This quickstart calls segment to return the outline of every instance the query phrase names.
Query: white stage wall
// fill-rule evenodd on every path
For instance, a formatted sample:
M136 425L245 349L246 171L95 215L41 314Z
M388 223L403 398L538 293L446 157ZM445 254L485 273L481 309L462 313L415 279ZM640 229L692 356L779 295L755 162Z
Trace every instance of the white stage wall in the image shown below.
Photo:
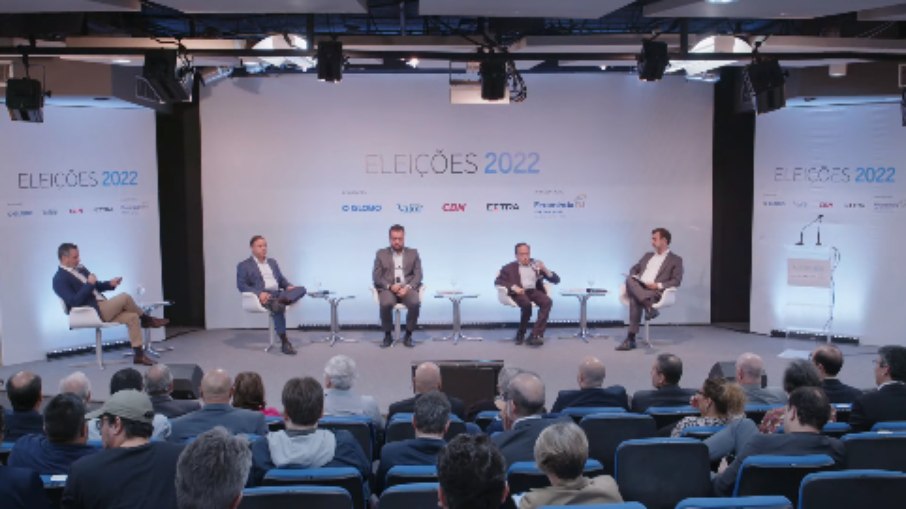
M154 112L137 109L106 109L45 107L45 124L33 124L0 120L0 151L4 155L0 164L0 199L4 209L0 220L4 241L0 245L0 341L2 345L2 363L6 365L41 359L51 350L94 343L94 330L69 331L67 318L52 288L52 278L59 265L56 254L59 243L72 241L79 246L83 263L104 280L118 275L124 278L120 289L133 293L140 284L146 289L145 300L161 300L161 287ZM104 340L127 339L125 326L105 330Z
M906 287L906 272L900 270L905 243L902 236L906 207L906 146L898 103L851 106L788 108L757 117L755 161L751 329L764 334L772 329L817 330L823 327L829 315L831 293L828 289L794 287L787 284L787 258L830 259L835 248L840 257L834 274L835 292L833 334L861 336L863 344L906 344L901 315L902 288ZM820 229L822 246L816 246L817 230L814 225L805 231L803 246L797 246L801 229L820 214L824 215Z
M293 283L357 296L339 307L340 321L347 324L378 323L378 312L369 290L375 249L386 246L389 225L399 222L407 228L406 245L420 249L429 294L423 305L422 322L451 322L451 303L433 297L433 290L455 288L481 295L462 304L464 322L517 320L517 311L499 305L492 282L500 266L514 259L513 245L521 240L531 244L533 254L562 276L551 318L577 320L577 299L559 296L559 291L592 285L610 289L614 294L590 300L589 319L624 319L626 314L615 295L625 273L650 246L650 229L662 225L674 232L673 250L685 258L686 273L678 305L664 313L664 322L701 323L710 319L712 87L671 77L657 83L643 83L633 76L575 75L527 75L528 101L508 106L450 106L448 76L347 75L340 85L318 83L311 74L276 77L227 80L205 89L201 104L207 327L262 327L266 319L242 312L235 282L235 265L249 255L248 240L254 234L266 235L272 255ZM328 322L330 310L325 302L307 299L289 311L288 325Z

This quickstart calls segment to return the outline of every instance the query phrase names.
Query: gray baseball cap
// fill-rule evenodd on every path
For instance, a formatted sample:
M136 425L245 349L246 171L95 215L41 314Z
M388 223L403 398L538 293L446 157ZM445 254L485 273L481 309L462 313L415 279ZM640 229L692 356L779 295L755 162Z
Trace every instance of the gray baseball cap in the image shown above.
M86 419L93 419L105 415L112 415L138 422L147 423L152 423L154 415L154 411L150 398L145 393L130 389L126 389L118 391L114 394L105 402L101 408L90 413L86 414Z

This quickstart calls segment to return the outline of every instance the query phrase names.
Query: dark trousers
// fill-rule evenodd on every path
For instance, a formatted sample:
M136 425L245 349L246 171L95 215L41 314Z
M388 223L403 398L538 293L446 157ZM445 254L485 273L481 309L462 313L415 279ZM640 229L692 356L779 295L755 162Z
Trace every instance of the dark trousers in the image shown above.
M267 290L270 295L269 299L265 305L272 313L274 320L275 332L278 334L286 334L286 325L285 310L286 306L291 304L302 298L306 293L306 288L299 286L287 291L279 290L275 292L271 292ZM288 305L277 301L282 298L289 301Z
M639 331L643 310L651 306L660 299L660 292L656 290L651 290L646 288L637 280L631 277L626 280L627 295L629 299L629 332L636 335Z
M552 301L548 295L542 291L534 289L528 289L521 295L515 294L511 296L514 301L520 308L520 323L518 333L520 335L524 335L527 329L532 313L532 303L537 304L539 308L535 324L531 333L536 336L543 336L552 306Z
M399 303L403 304L407 307L406 324L406 332L412 332L416 329L420 308L420 303L418 289L410 289L403 298L399 298L392 292L388 290L378 290L381 323L382 329L385 333L391 332L393 325L392 315L394 306Z

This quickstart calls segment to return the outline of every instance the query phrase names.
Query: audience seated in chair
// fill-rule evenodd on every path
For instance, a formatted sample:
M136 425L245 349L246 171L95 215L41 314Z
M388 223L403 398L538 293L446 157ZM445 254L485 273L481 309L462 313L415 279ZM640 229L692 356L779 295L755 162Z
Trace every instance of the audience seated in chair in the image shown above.
M817 368L810 362L803 359L794 359L787 367L784 372L783 383L783 389L788 394L797 388L806 386L811 387L821 387L821 380ZM779 407L767 411L759 424L759 431L762 433L774 433L782 424L785 411L784 407ZM830 410L830 421L835 421L835 411L831 405Z
M785 408L783 423L785 432L781 434L755 435L742 449L740 453L730 465L723 461L713 482L714 494L718 496L728 496L732 494L739 469L745 459L750 456L767 454L782 455L828 454L839 466L844 458L844 447L838 439L821 435L821 429L828 421L830 414L830 404L822 389L817 387L802 387L793 391Z
M486 436L461 434L454 438L441 450L437 462L439 486L438 494L440 507L444 509L498 509L507 497L508 492L505 461L500 451Z
M10 454L7 464L13 467L28 468L42 474L65 474L69 472L70 465L79 458L98 452L97 448L86 445L88 434L85 419L85 405L79 397L73 394L62 393L51 399L44 409L44 428L46 433L25 435L16 442Z
M280 467L312 468L327 467L355 467L365 481L369 478L371 463L352 434L345 430L330 431L318 428L318 421L323 415L324 394L320 383L310 377L289 379L284 386L282 396L285 430L267 433L266 438L252 443L253 462L250 477L250 485L259 485L268 469Z
M175 480L178 509L237 509L242 498L242 490L247 480L251 465L251 453L248 442L244 437L231 435L226 429L219 426L203 433L183 450L178 459Z
M387 416L388 422L395 413L413 413L415 401L419 398L421 394L432 391L442 391L442 383L440 367L436 363L430 362L425 362L418 365L416 369L412 380L414 395L413 397L392 403L389 407ZM463 402L459 399L448 395L450 402L453 414L462 419L464 418L465 410Z
M470 422L475 421L478 414L484 411L495 411L499 413L504 407L504 394L511 378L524 371L522 369L514 366L504 366L499 372L497 377L496 392L496 397L492 400L488 399L479 401L470 406L467 412L467 417ZM498 418L489 425L485 432L489 435L494 432L502 431L502 422L498 413Z
M370 417L374 426L380 428L383 424L378 404L373 396L359 394L353 390L354 381L357 377L357 367L355 361L346 355L338 355L329 359L324 369L324 382L325 392L324 415L337 416L361 415Z
M40 476L33 470L8 466L0 464L0 500L4 509L48 509L49 505ZM0 405L0 441L4 440L5 409Z
M691 397L695 394L696 390L680 388L679 383L683 373L683 366L682 361L678 356L668 353L663 353L658 355L651 369L651 379L653 390L639 390L633 394L630 410L635 413L643 413L650 407L675 406L684 406L688 405Z
M878 351L878 358L874 360L874 374L877 390L866 393L854 401L849 421L853 431L868 431L875 423L885 421L906 421L906 347L889 345L881 347Z
M747 352L740 355L736 362L736 382L742 387L746 394L747 403L753 405L777 405L784 404L788 398L781 388L777 387L761 387L764 362L762 358L756 354Z
M831 403L850 404L863 394L862 390L842 383L837 377L844 363L844 357L839 348L832 344L825 344L814 349L810 357L818 371L822 381L822 386Z
M144 382L145 390L152 402L155 412L163 415L170 419L178 417L201 408L200 403L196 400L177 400L172 397L173 387L173 376L168 366L161 362L148 368L144 375Z
M232 405L237 408L250 410L261 413L267 417L279 417L283 414L274 407L268 407L265 397L265 390L263 381L261 377L257 372L245 371L237 374L233 383L233 390Z
M34 433L43 434L43 417L39 411L42 401L42 381L40 376L34 373L26 371L20 371L10 376L6 383L7 395L12 407L12 411L7 411L5 418L6 424L4 435L7 441L14 442L23 436Z
M534 455L537 466L550 480L551 486L533 489L522 497L519 503L519 509L536 509L543 506L564 505L578 505L618 503L623 501L615 481L610 475L602 475L591 479L582 475L588 455L588 441L583 430L573 422L559 422L545 428L539 436L534 447Z
M126 388L112 395L100 409L87 414L87 418L96 418L100 429L104 449L96 453L82 458L72 464L62 498L62 507L70 508L131 507L176 507L175 480L176 465L182 447L175 444L151 441L154 412L149 397L142 392Z
M703 384L702 389L691 398L690 405L699 409L701 415L684 417L674 427L671 433L671 437L680 437L684 428L700 426L722 426L727 424L730 420L744 418L745 395L740 386L721 378L707 378Z
M613 385L607 388L603 387L606 371L603 362L595 357L589 356L584 358L579 366L577 377L578 390L561 390L551 409L551 413L558 413L567 407L619 407L629 410L628 398L625 388L620 385Z
M536 373L524 372L513 377L507 388L505 406L502 412L504 431L494 435L492 440L502 453L508 466L517 461L534 461L534 445L538 437L544 428L552 424L558 420L543 418L545 407L545 385ZM572 422L568 416L560 419Z
M135 368L129 367L115 372L111 377L109 385L109 391L111 395L115 394L120 391L126 389L136 390L142 392L144 388L143 376ZM158 440L165 440L171 436L171 424L168 418L162 414L155 412L152 423L152 433L151 438ZM96 417L95 419L89 419L88 426L88 441L100 441L102 438ZM89 398L90 396L90 385L88 385L89 389ZM88 382L86 378L83 382ZM88 402L86 399L86 409Z
M202 379L200 391L203 404L201 409L172 420L172 432L169 439L175 442L181 442L207 431L218 425L222 426L233 434L243 433L248 434L264 435L267 431L267 427L264 415L260 412L234 407L230 404L233 393L233 384L230 376L223 369L215 369L206 373Z

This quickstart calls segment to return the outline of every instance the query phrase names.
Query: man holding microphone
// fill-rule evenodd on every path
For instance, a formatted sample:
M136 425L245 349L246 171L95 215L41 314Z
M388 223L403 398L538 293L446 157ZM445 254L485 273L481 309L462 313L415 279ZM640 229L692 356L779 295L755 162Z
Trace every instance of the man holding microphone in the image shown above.
M536 321L529 339L526 343L530 346L539 346L543 344L543 336L552 306L552 300L546 293L543 282L545 279L555 284L560 282L559 276L554 272L548 269L542 261L531 258L530 247L527 243L522 242L515 245L516 261L509 263L501 268L495 281L495 285L505 287L509 295L521 310L520 323L515 340L516 345L521 345L525 339L525 335L532 311L532 303L538 304L539 309Z

